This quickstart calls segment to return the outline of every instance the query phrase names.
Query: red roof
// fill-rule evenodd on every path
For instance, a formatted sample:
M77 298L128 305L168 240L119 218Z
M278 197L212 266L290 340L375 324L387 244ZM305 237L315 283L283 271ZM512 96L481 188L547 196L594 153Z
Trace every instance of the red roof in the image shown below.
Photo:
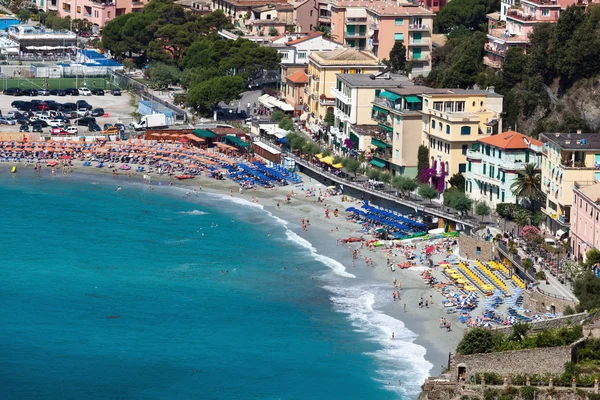
M499 134L490 136L485 138L479 139L479 142L503 149L525 149L529 148L527 141L532 145L538 146L542 146L544 144L537 140L527 136L515 131L509 131Z
M287 76L286 79L289 80L294 83L300 84L304 84L308 83L308 77L304 70L301 70Z
M292 45L300 43L304 41L318 37L323 35L323 32L315 31L313 32L311 32L305 36L301 38L294 40L290 41L286 44L291 45Z

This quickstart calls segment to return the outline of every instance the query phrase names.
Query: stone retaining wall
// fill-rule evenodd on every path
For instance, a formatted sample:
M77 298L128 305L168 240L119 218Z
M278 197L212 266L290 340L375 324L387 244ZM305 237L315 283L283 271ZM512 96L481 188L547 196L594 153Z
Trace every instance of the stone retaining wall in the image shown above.
M501 375L518 374L543 374L547 373L556 374L561 374L564 370L564 364L572 360L572 353L571 346L565 346L561 347L528 349L512 351L489 353L466 355L454 354L450 371L452 376L458 380L459 369L464 368L466 380L472 375L482 374L486 372L491 373L496 373Z
M460 252L461 256L464 256L470 259L477 259L483 262L487 262L493 259L492 243L479 239L473 237L465 234L461 234L458 239Z
M588 313L581 313L537 322L530 323L529 325L531 329L530 333L547 329L551 329L560 328L566 326L574 325L578 325L588 317ZM504 326L494 329L497 331L506 335L510 335L512 332L512 326Z
M574 309L578 303L567 299L557 298L543 294L536 290L524 292L523 301L523 307L532 310L537 313L544 313L549 312L562 313L567 306L569 306Z

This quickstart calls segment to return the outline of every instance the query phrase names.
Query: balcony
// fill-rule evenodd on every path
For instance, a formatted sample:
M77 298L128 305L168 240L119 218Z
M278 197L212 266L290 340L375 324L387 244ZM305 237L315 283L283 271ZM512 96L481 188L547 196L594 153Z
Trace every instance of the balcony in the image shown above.
M335 105L335 98L327 98L326 96L322 95L321 95L319 99L319 104L323 106L331 106Z
M408 26L408 30L411 31L430 31L430 27L428 25L422 24L409 24Z
M429 46L431 42L429 38L424 38L420 39L411 39L408 41L408 45L411 46Z
M522 12L519 10L509 10L507 13L507 17L508 17L519 20L525 22L534 22L537 20L536 19L535 15L530 14L526 14Z
M560 6L561 5L557 4L556 0L523 0L524 2L539 5L550 6L554 6L560 8Z
M346 104L350 104L351 103L351 99L346 95L335 87L332 87L330 90L333 95L338 99Z
M361 17L357 18L356 17L352 18L346 18L345 20L346 24L354 25L357 24L366 24L367 20L367 18L365 17Z
M467 158L480 160L482 156L481 152L472 150L467 150L467 155L466 153Z
M407 58L408 61L424 62L428 62L430 58L428 54L421 54L417 57L416 58L413 54L409 54L409 55Z
M593 165L595 166L586 166L584 161L579 160L575 160L568 158L564 159L560 159L560 165L562 168L572 170L570 169L581 170L598 170L600 169L600 165L598 164Z
M484 50L487 52L503 57L504 57L505 52L504 49L499 46L491 45L490 43L486 43L484 46Z
M367 34L366 32L347 32L349 31L345 32L345 36L348 38L366 38Z
M490 177L488 174L484 174L480 172L472 172L473 178L482 182L487 183L493 186L501 186L502 182L501 180L494 177Z
M378 26L379 24L375 22L371 22L369 26L371 30L375 30L374 31L379 29Z

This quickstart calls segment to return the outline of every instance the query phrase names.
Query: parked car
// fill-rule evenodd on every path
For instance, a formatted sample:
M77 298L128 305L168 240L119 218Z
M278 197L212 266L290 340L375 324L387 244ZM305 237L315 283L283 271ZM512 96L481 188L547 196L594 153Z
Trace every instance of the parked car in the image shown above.
M31 111L34 109L34 105L30 102L27 102L23 101L16 105L15 108L20 111Z
M79 108L81 109L78 109L76 113L77 113L77 117L85 117L89 115L89 111L88 110L84 108Z
M20 127L19 132L29 132L30 130L30 129L29 125L25 124L22 124Z
M17 124L18 124L24 125L23 124L29 125L31 121L30 120L29 118L23 116L16 119Z
M24 96L38 96L38 91L35 89L26 89L22 91L22 92Z
M109 128L102 131L103 134L112 135L119 134L119 129L113 126L109 127Z
M43 127L45 127L43 128L50 126L47 124L49 123L43 120L39 120L39 119L35 121L34 120L34 125L39 125Z
M48 106L50 110L54 110L57 111L61 109L62 105L62 104L57 102L53 100L46 100L45 102Z
M66 95L77 96L79 95L79 90L75 88L69 88L64 90Z
M91 115L91 116L95 117L99 117L104 115L104 109L102 108L96 108L92 110Z
M66 126L62 128L67 131L69 134L73 134L74 135L78 133L78 128L75 126Z
M61 89L52 89L54 90L50 90L50 95L59 96L66 96L66 91Z
M105 93L103 89L95 88L90 90L93 95L101 96L104 96Z
M50 109L48 104L44 102L43 102L36 104L37 110L41 110L45 111Z
M33 124L31 132L43 133L43 128L42 126L38 124Z
M121 92L120 89L112 89L111 92L112 95L115 96L121 96Z
M126 126L124 124L120 123L116 123L114 126L118 128L121 133L124 133L126 130Z
M55 127L51 129L51 134L54 135L68 135L68 132L62 128L60 127Z
M71 102L67 102L67 103L62 104L61 110L65 112L69 112L77 109L77 105L76 104Z
M70 121L71 120L67 117L63 115L56 115L54 118L54 119L64 121L62 122L69 123Z
M79 126L88 126L91 124L96 124L96 119L92 117L84 117L78 119L77 124Z
M46 96L50 95L50 90L46 89L39 89L38 91L38 95L42 96Z
M20 112L16 111L10 111L7 113L7 117L15 119L19 118L23 116Z
M79 91L79 95L86 96L91 96L92 94L92 92L87 88L80 88Z
M108 123L107 123L103 125L103 130L106 130L112 127L113 127L113 125Z
M18 100L16 100L11 103L11 107L16 108L20 105L26 101Z
M4 117L0 117L0 125L16 125L16 121L12 119Z
M99 125L98 125L94 123L90 123L88 126L88 130L91 132L100 132L102 131Z
M76 105L77 109L81 109L92 110L93 107L88 103L84 100L78 100L76 103Z
M63 121L54 119L53 120L49 120L48 123L49 126L54 128L57 127L62 127L65 125Z
M22 90L18 88L8 88L2 92L6 95L18 96L22 96L23 94Z

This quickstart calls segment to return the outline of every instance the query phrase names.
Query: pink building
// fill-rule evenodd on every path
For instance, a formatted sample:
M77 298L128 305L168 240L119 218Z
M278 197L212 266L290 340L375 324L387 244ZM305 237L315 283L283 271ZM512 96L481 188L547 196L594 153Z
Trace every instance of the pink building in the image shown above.
M58 6L57 12L62 17L71 17L71 19L80 19L89 21L99 28L102 28L106 22L118 16L132 12L139 12L147 4L149 0L108 0L104 1L88 0L58 0L57 6Z
M529 35L533 30L536 24L543 23L554 23L558 21L561 11L573 4L578 0L522 0L519 7L514 5L513 0L502 0L501 11L488 14L488 42L485 46L484 64L494 68L501 68L505 53L510 47L519 47L526 49L529 42Z
M572 252L575 259L579 261L585 261L587 251L592 248L600 249L600 183L596 183L585 187L580 187L576 184L573 190L574 202L571 208L571 228L570 232Z

